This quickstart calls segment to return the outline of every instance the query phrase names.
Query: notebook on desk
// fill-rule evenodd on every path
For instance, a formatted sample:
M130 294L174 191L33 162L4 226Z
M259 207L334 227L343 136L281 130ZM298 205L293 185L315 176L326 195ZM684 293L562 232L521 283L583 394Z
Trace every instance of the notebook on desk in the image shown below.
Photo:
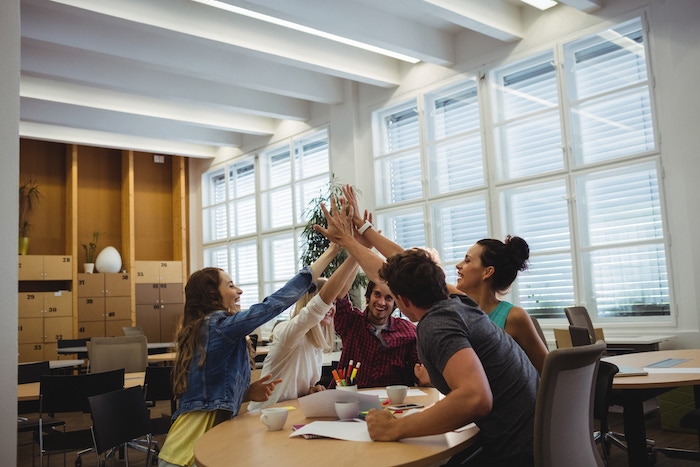
M619 372L615 376L643 376L648 375L648 372L641 368L627 365L618 365Z

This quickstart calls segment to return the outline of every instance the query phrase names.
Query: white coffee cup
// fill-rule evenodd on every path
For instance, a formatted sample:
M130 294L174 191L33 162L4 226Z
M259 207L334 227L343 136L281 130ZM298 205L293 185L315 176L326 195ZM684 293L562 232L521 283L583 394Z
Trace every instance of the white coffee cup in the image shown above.
M358 417L359 413L359 402L355 401L356 402L335 402L335 410L337 415L340 420L349 420Z
M406 397L408 389L407 385L391 385L386 387L387 396L392 404L399 404L403 403Z
M276 431L282 429L287 419L288 413L288 409L283 407L279 408L262 408L260 420L267 426L269 431Z

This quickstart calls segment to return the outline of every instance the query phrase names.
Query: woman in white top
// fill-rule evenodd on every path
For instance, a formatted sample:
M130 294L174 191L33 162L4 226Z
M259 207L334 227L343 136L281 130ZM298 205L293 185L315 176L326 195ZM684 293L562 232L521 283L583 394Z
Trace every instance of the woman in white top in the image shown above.
M325 389L322 385L315 385L320 379L324 353L332 350L335 336L333 318L335 311L334 301L339 296L345 296L353 281L358 267L354 259L349 256L324 284L320 278L317 282L317 290L300 297L290 319L277 324L273 330L273 336L269 352L264 361L261 376L273 375L274 379L282 379L281 383L275 385L274 391L266 402L249 402L248 411L257 410L280 401L293 399ZM332 244L329 250L339 251L339 247Z

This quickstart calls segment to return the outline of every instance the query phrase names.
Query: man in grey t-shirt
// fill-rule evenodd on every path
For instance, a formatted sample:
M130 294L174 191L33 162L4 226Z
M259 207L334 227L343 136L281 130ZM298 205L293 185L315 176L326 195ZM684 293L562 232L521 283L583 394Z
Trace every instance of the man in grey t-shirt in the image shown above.
M369 434L374 441L393 441L404 438L444 433L474 422L479 426L484 450L468 465L509 467L524 467L533 465L532 445L538 373L517 343L501 329L494 325L475 303L465 296L449 296L444 272L428 253L419 249L406 250L389 257L386 262L354 238L353 231L359 222L353 222L353 209L345 206L339 211L334 202L331 214L323 207L329 228L315 227L319 232L340 245L356 259L370 279L386 281L402 312L413 321L419 323L417 328L419 357L427 370L432 384L447 396L426 410L408 417L396 418L388 411L373 410L366 417ZM370 242L377 246L381 240L378 232L371 230ZM366 235L367 228L360 233Z

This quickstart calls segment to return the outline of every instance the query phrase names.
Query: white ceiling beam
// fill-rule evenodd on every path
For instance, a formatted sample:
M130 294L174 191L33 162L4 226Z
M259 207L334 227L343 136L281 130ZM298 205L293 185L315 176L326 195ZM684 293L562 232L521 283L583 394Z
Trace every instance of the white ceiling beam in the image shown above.
M217 147L204 145L183 143L172 140L159 140L155 138L137 137L130 135L121 135L111 132L95 131L29 122L19 122L19 136L23 138L36 139L71 144L75 144L118 149L157 153L157 154L176 155L199 158L214 158L221 149Z
M81 16L54 9L40 8L34 5L27 5L23 7L22 24L22 35L25 40L51 43L77 49L96 52L146 63L151 68L157 67L198 78L216 81L225 84L234 82L239 86L280 95L310 100L315 102L334 104L342 102L342 87L340 79L279 63L274 63L242 53L241 49L210 41L169 31L150 28L150 31L116 26L114 19L106 22L104 16L95 14L88 20ZM86 42L85 37L92 38Z
M589 13L596 10L602 8L603 4L603 0L557 0L561 3L573 8Z
M505 0L422 0L431 14L463 27L505 42L517 41L523 37L523 30L520 7L512 4Z
M237 133L170 120L161 119L126 113L109 111L25 98L20 98L20 121L59 125L74 128L98 131L111 131L116 133L141 137L154 137L158 139L169 139L182 141L195 144L236 147L240 145L241 134Z
M53 80L79 83L90 83L90 86L122 92L129 92L141 96L150 96L189 103L201 102L230 112L250 114L278 119L305 120L309 118L309 103L302 100L202 80L154 69L144 64L94 53L56 47L45 44L35 44L23 41L21 62L22 76L34 76Z
M268 118L242 114L201 106L106 90L85 86L48 80L24 75L20 81L20 97L105 110L165 119L230 131L259 135L272 134L278 122Z
M252 53L257 53L274 62L291 64L300 68L381 87L396 87L400 82L400 69L398 60L304 33L224 11L186 0L152 0L145 2L138 0L52 0L58 3L154 27L191 35L245 49Z
M455 62L455 45L451 34L401 17L364 4L359 9L356 3L348 1L306 0L221 0L225 3L249 9L318 30L416 58L422 61L448 67Z

